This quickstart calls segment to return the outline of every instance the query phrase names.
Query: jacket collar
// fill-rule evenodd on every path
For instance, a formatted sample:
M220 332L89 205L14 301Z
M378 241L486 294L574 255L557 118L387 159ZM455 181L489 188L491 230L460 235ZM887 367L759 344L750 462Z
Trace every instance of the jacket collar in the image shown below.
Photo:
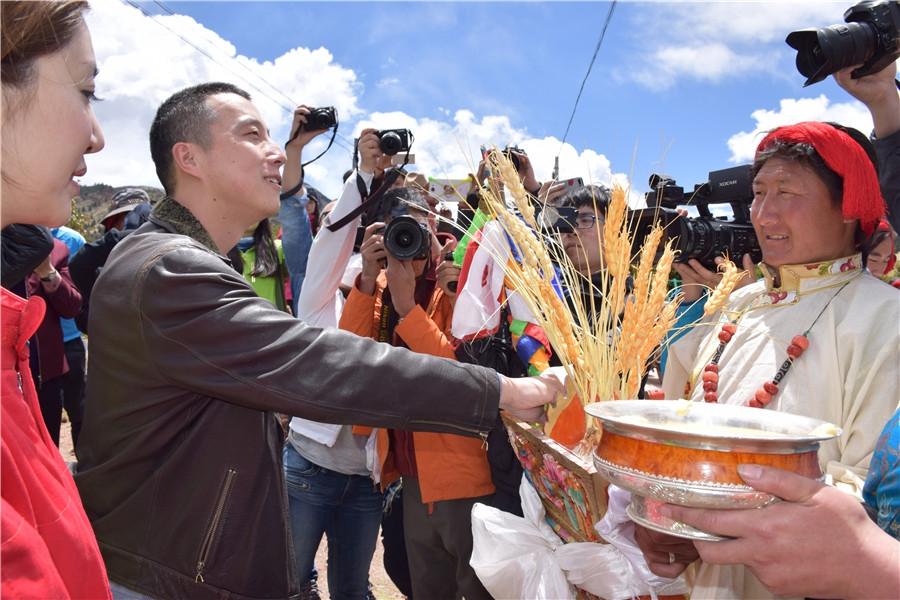
M766 284L767 292L780 291L788 292L795 291L802 292L857 275L862 267L862 259L860 253L845 257L814 263L795 265L784 265L776 269L764 264L762 270Z
M217 254L222 254L217 246L203 226L189 210L173 198L166 196L153 208L149 219L158 225L171 232L189 237L200 243Z

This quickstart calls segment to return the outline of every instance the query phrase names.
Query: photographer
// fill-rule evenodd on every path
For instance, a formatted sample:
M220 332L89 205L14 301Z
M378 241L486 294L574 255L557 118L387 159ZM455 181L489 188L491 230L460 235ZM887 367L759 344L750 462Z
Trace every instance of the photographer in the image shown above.
M487 499L494 491L482 439L457 435L423 433L393 429L377 431L382 488L402 476L404 533L414 598L490 598L469 565L472 548L470 514L473 503ZM363 270L345 305L340 324L342 329L422 353L454 359L454 350L448 338L453 308L453 292L449 289L450 273L444 269L440 278L435 268L438 259L452 248L452 241L439 248L424 197L412 188L393 189L385 194L384 221L369 225L362 246ZM410 217L415 221L402 223L427 233L423 255L417 253L413 260L396 258L391 226L396 220Z
M382 494L377 487L378 475L368 466L375 461L366 449L369 436L353 434L351 425L331 425L293 416L283 454L284 470L288 491L292 535L297 571L305 579L313 568L315 556L323 535L327 535L329 552L327 574L330 594L337 598L363 598L366 594L369 569L374 552L382 513ZM361 176L368 192L376 175L389 160L380 150L376 129L366 129L361 132L358 146L360 158L359 169L348 174L340 197L328 214L323 211L322 227L312 243L305 281L297 305L297 317L305 323L322 327L336 327L343 311L345 299L339 288L343 274L352 254L359 217L334 232L326 226L343 218L362 203L356 175ZM301 581L304 593L311 595L316 586L313 580Z
M895 292L863 270L858 244L873 231L884 210L869 141L858 131L824 123L807 122L775 129L758 145L754 169L751 221L762 249L764 280L751 283L730 296L723 308L704 320L670 348L663 385L667 398L687 397L695 401L722 402L795 413L833 423L843 429L842 439L823 443L818 455L822 468L840 486L859 491L879 432L896 407L896 383L898 375L900 332L883 324L900 322L900 309ZM741 567L701 563L693 594L762 598L771 596L762 583ZM677 575L698 557L693 543L636 527L636 539L654 573L670 577ZM771 529L771 525L759 519L758 529Z
M298 315L297 305L306 273L309 254L313 236L306 204L315 201L308 197L307 188L303 185L302 152L306 145L316 137L328 130L323 129L310 131L305 128L311 108L303 104L295 109L289 139L285 146L286 161L284 165L282 180L282 193L278 219L282 227L283 254L289 275L292 301L291 312Z
M834 73L835 81L849 94L864 104L870 112L873 120L874 127L872 139L878 159L878 170L882 194L887 204L887 216L894 230L900 231L900 97L895 80L897 73L897 65L895 61L886 68L877 73L856 79L851 78L851 73L861 65L852 66Z
M585 277L585 291L592 291L587 286L589 281L596 292L602 289L600 280L604 263L603 250L603 229L606 211L610 198L610 192L608 188L591 185L566 194L561 199L562 206L576 209L575 222L569 224L572 230L561 234L561 241L566 254L579 273ZM590 299L583 305L591 307ZM593 303L598 306L599 299Z

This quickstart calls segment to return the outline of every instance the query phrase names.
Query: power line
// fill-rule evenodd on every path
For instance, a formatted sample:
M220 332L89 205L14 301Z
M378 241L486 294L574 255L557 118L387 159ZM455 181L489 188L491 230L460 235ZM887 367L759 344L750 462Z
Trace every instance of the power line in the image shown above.
M139 10L142 14L180 39L212 62L246 83L263 96L277 105L290 114L294 113L294 108L299 105L292 99L261 76L245 65L215 46L216 50L251 74L286 99L293 106L287 106L281 101L271 96L245 77L240 75L217 60L212 55L157 19L146 11L133 0L122 0L126 3ZM339 133L335 138L335 142L346 151L353 152L352 143ZM161 2L154 0L154 3L171 15L176 16L174 12Z
M613 15L617 0L612 0L605 22L586 73L582 81L563 137L561 142L560 149L556 157L554 171L554 180L558 175L558 162L559 156L565 143L587 80L591 72L597 57Z
M280 89L272 84L263 77L239 61L234 57L220 49L211 42L211 40L206 41L224 56L229 59L262 82L267 86L285 99L293 106L297 106L297 103ZM154 0L154 3L161 8L171 16L179 16L169 8L161 0ZM294 109L290 109L292 113Z

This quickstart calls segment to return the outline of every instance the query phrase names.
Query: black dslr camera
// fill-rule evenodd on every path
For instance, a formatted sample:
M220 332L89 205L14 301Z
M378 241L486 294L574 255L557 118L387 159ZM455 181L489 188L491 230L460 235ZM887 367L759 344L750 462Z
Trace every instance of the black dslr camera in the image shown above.
M393 218L384 230L383 239L385 250L399 260L411 260L426 259L429 255L431 247L431 234L427 226L419 222L410 215L401 215Z
M337 125L337 113L335 107L320 107L311 109L307 117L307 121L303 128L308 131L326 130Z
M786 38L787 44L797 50L796 66L799 72L807 78L804 87L819 82L840 69L857 64L863 65L852 72L852 78L858 78L879 72L900 57L900 3L896 0L864 0L847 10L844 15L845 23L818 29L805 29L792 32Z
M512 146L508 146L502 150L502 153L510 159L514 166L517 172L518 170L519 172L521 163L518 155L527 156L526 152L522 149L514 145Z
M535 217L538 224L544 233L553 233L557 234L570 233L574 233L576 228L576 223L578 216L577 209L573 207L557 207L548 205L544 206L538 205L534 208L536 213Z
M408 153L410 151L413 138L411 131L407 129L392 129L390 130L383 130L376 133L379 138L379 148L382 153L392 156L402 152Z
M653 191L646 193L647 208L631 211L631 221L636 227L634 239L637 246L641 244L655 222L660 222L664 228L666 239L674 239L678 262L686 262L693 257L709 270L716 270L715 258L724 254L739 262L743 254L749 254L755 263L762 259L761 250L750 219L750 206L753 200L751 164L736 167L710 172L709 181L695 186L693 194L686 198L682 187L677 185L675 180L665 175L652 174L649 183ZM730 204L734 217L731 221L712 215L709 205ZM696 218L681 217L674 208L685 204L692 204L697 207L700 216ZM636 246L632 254L639 252Z

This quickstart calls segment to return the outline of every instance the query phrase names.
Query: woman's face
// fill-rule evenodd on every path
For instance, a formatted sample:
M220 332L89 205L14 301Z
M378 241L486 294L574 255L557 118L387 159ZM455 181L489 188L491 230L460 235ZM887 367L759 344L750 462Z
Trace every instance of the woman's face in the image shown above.
M765 162L753 181L754 200L751 209L751 220L761 247L764 262L773 267L788 265L812 263L848 256L854 252L853 236L856 226L855 222L844 223L840 206L832 201L827 186L811 168L797 162L779 157L772 157Z
M96 64L88 28L82 23L72 41L60 51L35 60L31 80L21 88L3 89L2 165L3 185L2 208L2 224L19 223L59 226L69 220L72 199L79 194L79 187L72 179L86 174L84 155L99 151L104 145L103 135L92 108Z

